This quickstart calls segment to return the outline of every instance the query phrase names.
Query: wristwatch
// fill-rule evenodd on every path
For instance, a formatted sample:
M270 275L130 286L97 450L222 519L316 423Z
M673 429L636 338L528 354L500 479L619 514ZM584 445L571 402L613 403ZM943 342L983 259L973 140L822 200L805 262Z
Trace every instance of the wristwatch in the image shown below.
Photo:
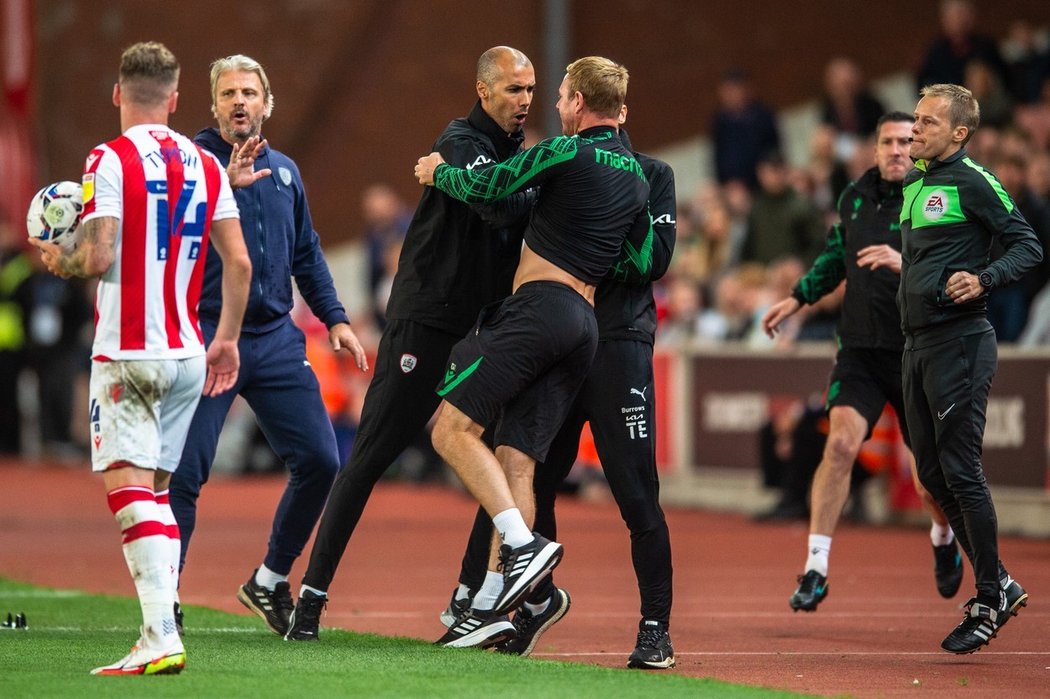
M990 272L986 270L979 273L978 278L979 282L983 289L987 291L991 289L993 285L993 280L992 276Z

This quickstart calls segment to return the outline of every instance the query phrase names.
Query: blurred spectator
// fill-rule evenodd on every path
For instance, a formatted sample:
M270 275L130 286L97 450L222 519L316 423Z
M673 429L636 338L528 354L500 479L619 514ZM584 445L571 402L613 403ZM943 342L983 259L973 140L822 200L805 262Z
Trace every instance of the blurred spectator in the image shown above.
M1028 163L1027 174L1026 178L1030 189L1038 196L1046 200L1050 200L1050 154L1044 150L1033 152Z
M676 228L676 237L674 253L666 277L683 276L698 282L702 277L701 262L699 251L700 245L699 221L702 215L697 212L697 208L684 198L677 199ZM654 293L658 293L662 289L666 287L667 279L662 279L654 285Z
M806 265L796 256L787 256L773 261L768 267L766 275L766 285L769 299L774 301L791 295L794 285L806 272Z
M789 184L789 170L781 155L777 151L764 154L758 165L760 189L756 194L751 208L741 260L767 264L778 258L797 255L807 265L822 248L824 227L822 218L814 205L791 188Z
M373 184L364 191L361 202L364 222L364 235L368 250L370 290L374 299L384 279L391 279L396 269L396 259L408 228L412 213L404 204L391 187L385 184ZM375 315L376 322L381 329L385 323L385 314L376 310ZM394 270L390 270L391 249L396 250Z
M339 463L345 464L350 454L360 417L359 402L354 400L354 396L364 392L368 382L358 371L352 371L352 358L348 361L344 354L331 351L326 325L316 318L300 294L296 290L291 313L293 321L303 331L305 342L305 355L318 380L322 401L331 421L336 438ZM284 464L274 455L274 470L282 470Z
M823 453L829 430L829 422L822 395L813 394L805 401L795 401L773 412L771 418L759 432L759 454L764 486L779 489L782 493L773 508L756 516L757 521L807 520L809 516L808 494L810 482ZM850 496L844 517L856 522L867 521L867 516L861 496L861 487L870 475L859 462L855 462L850 481Z
M1002 149L1001 134L995 126L986 126L982 125L967 144L966 149L969 156L978 163L987 163L996 161Z
M813 202L822 213L829 216L834 215L834 208L839 194L849 182L846 168L836 155L835 143L836 135L834 128L828 125L819 125L813 132L810 138L809 159L807 171L812 183Z
M727 327L726 340L742 342L751 347L758 348L767 348L772 346L772 342L761 329L761 318L772 299L767 268L761 264L752 262L742 264L723 279L718 288L717 310L726 319Z
M873 96L864 84L861 72L856 63L849 58L839 57L830 60L825 69L824 84L824 94L821 107L821 123L834 128L836 139L835 146L836 160L843 163L849 160L861 139L873 135L877 122L884 111L883 105Z
M397 272L403 241L396 241L390 243L383 251L383 269L382 274L373 290L373 313L376 329L381 331L385 327L386 311L393 285L394 278Z
M773 112L754 97L749 77L741 69L730 69L724 76L718 88L719 108L715 115L712 130L712 137L717 182L723 184L734 182L743 183L752 191L758 186L756 171L757 162L762 154L780 147L780 138Z
M993 39L975 31L976 11L973 3L969 0L942 0L940 4L940 19L942 34L929 45L917 75L917 88L939 83L965 84L965 66L973 59L981 59L990 66L1002 80L1006 81L1006 71L996 43Z
M1028 131L1016 125L1010 125L999 131L997 139L997 149L996 158L989 162L1008 157L1015 157L1027 161L1031 154L1034 146L1033 140Z
M722 275L732 268L738 263L746 232L746 223L741 217L734 217L733 213L717 186L708 186L698 192L693 211L693 217L697 222L694 268L698 278L708 289Z
M1050 38L1045 29L1039 31L1028 19L1015 19L1011 24L1008 35L1002 46L1002 53L1008 76L1008 89L1018 104L1028 104L1039 101L1044 77L1050 74Z
M1004 342L1014 342L1019 338L1027 322L1031 302L1050 279L1050 264L1045 255L1043 261L1020 280L992 291L988 300L988 319L995 329L997 338ZM994 165L993 169L1002 185L1038 236L1045 251L1050 243L1050 208L1045 200L1033 193L1026 183L1027 164L1023 155L1014 154L1001 157ZM992 259L996 259L1003 251L1002 247L993 240Z
M809 515L807 498L810 480L815 469L814 464L819 462L827 432L826 423L819 397L814 395L807 402L795 401L780 410L774 411L770 419L759 432L759 455L764 487L780 489L781 495L773 508L756 516L757 521L806 520ZM819 438L824 425L823 439Z
M701 293L699 285L696 281L687 277L675 275L665 279L666 291L666 315L659 325L656 337L658 343L662 345L674 345L693 340L698 336L701 307Z
M1050 71L1041 83L1041 88L1038 99L1031 103L1017 107L1015 111L1015 123L1029 134L1036 147L1043 150L1050 148Z
M1050 286L1045 286L1037 295L1031 305L1027 323L1018 341L1019 346L1029 348L1043 346L1050 346Z
M964 75L964 86L970 89L980 106L980 123L982 128L994 127L1001 128L1011 124L1013 117L1013 104L1000 76L984 58L974 58L966 64Z
M86 444L76 444L72 437L74 387L79 377L88 373L90 366L86 360L90 353L90 327L95 317L86 279L63 279L47 272L40 256L33 256L33 273L21 286L17 294L23 310L25 325L26 366L34 371L37 381L39 439L45 456L68 457L87 454Z
M25 335L22 305L18 301L19 290L33 273L32 257L23 250L20 238L16 237L13 229L0 220L0 454L19 454L21 450L21 433L22 421L18 397L18 382L25 360Z
M875 138L868 139L856 149L852 158L845 164L846 168L847 182L856 181L862 177L865 172L876 165L874 155ZM837 204L838 198L845 186L836 192L835 203Z

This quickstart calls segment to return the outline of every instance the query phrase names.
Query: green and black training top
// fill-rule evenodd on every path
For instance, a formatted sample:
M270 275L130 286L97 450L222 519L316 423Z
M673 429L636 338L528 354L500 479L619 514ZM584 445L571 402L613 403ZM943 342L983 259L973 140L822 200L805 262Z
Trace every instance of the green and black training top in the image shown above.
M792 295L802 304L812 304L836 289L845 278L846 288L838 328L839 345L847 348L902 350L904 343L896 301L900 275L887 268L871 269L857 265L857 253L865 247L884 244L901 251L900 214L903 200L901 184L883 180L876 166L845 188L839 198L837 206L839 221L828 230L824 249L794 288Z
M547 139L506 161L485 168L464 169L442 164L434 171L435 187L456 199L471 204L496 201L527 188L540 187L524 237L531 250L586 283L597 285L619 256L625 235L638 215L648 216L645 206L649 193L649 185L638 162L622 144L613 128L593 127L573 136Z

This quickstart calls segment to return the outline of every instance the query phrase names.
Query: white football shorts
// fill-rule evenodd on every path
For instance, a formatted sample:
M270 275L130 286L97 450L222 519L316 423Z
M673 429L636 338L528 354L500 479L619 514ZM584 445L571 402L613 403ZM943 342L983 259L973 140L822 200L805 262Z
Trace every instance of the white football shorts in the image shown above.
M206 372L206 360L204 354L184 359L93 361L90 378L90 431L93 472L103 472L116 462L127 462L139 468L174 472L178 466L194 413L202 393Z

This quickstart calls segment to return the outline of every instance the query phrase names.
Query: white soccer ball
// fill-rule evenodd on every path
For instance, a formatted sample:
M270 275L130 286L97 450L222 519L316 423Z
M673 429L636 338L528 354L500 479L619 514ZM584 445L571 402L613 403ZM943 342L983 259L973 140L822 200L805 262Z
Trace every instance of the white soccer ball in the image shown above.
M73 247L83 208L83 193L81 184L73 181L62 181L45 186L36 193L30 203L26 220L29 237L56 244L68 249Z

